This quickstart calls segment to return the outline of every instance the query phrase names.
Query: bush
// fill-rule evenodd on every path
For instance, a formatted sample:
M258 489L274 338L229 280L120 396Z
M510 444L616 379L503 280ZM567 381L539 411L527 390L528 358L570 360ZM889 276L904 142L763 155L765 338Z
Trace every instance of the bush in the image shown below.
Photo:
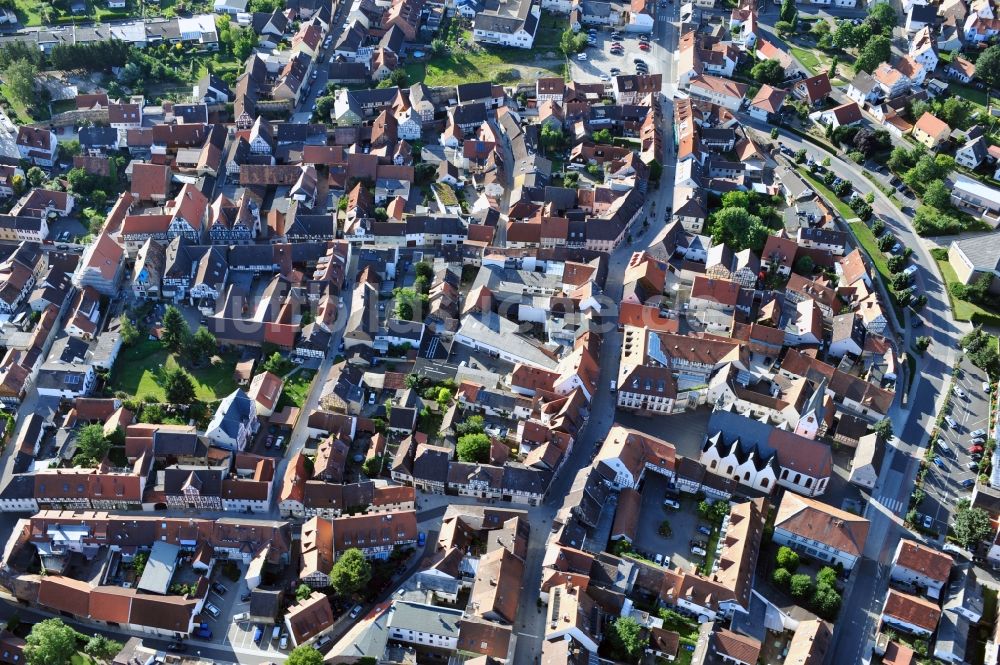
M799 555L793 550L786 546L781 546L776 555L775 561L778 566L786 569L791 572L794 572L798 567L800 562Z
M778 567L772 572L772 581L779 587L787 589L791 581L792 575L787 569Z
M792 576L789 585L791 595L798 600L803 600L810 597L814 591L812 578L806 574L797 574Z

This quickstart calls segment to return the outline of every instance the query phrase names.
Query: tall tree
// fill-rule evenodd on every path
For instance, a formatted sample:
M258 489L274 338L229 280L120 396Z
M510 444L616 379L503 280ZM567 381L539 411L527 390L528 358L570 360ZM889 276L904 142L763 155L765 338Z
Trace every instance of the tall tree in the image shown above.
M82 466L91 466L99 464L106 456L110 448L110 441L106 438L101 424L93 424L85 427L78 433L76 444L76 454L73 461Z
M359 548L349 548L335 562L330 573L330 584L338 594L346 596L354 595L366 587L371 579L372 572L371 566Z
M74 630L59 619L54 618L44 620L34 625L26 640L25 652L29 665L64 665L71 662L72 657L76 652L76 635Z
M180 350L185 344L190 335L190 328L185 318L178 308L172 305L168 305L164 314L161 329L161 341L171 351L176 352Z
M790 23L794 23L797 12L796 5L794 0L783 0L780 11L780 20L785 21Z
M980 508L972 508L968 500L964 499L958 504L958 509L953 519L952 528L959 543L966 549L970 549L990 536L993 532L992 526L989 515L986 511Z
M190 404L195 401L196 393L192 377L182 368L176 367L167 370L164 385L167 400L173 404Z
M644 644L642 637L642 627L633 617L619 617L613 623L610 637L614 650L620 652L619 657L625 657L634 663L642 651Z
M207 360L216 352L218 346L216 338L205 326L200 326L191 338L188 346L192 361L199 365Z
M975 76L993 87L1000 84L1000 45L993 45L983 51L979 56L975 64Z
M38 99L35 86L38 75L38 67L32 62L25 59L13 61L4 71L3 79L13 100L22 103L26 106L31 107L35 105Z
M470 433L459 437L456 448L458 459L464 462L479 463L484 463L488 461L491 446L491 442L489 436L483 433Z
M888 62L891 56L891 40L883 35L878 35L873 37L861 47L857 58L855 64L856 69L868 72L874 72L878 65L884 62Z
M321 652L309 645L300 645L291 651L288 657L285 661L287 665L322 665L324 661Z

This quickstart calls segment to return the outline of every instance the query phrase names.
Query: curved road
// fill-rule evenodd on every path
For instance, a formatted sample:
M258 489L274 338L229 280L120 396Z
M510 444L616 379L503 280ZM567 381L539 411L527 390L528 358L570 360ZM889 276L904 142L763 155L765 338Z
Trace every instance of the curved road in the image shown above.
M970 329L970 325L954 321L946 289L928 249L914 231L907 216L864 175L861 168L790 132L779 130L780 141L795 151L803 147L810 154L831 158L831 168L837 176L847 180L862 194L874 193L873 209L904 246L913 248L912 261L918 267L914 282L920 292L927 296L927 306L919 313L925 324L918 332L931 338L932 344L925 356L917 358L917 375L914 379L905 406L898 398L889 415L898 438L888 450L879 479L865 513L871 524L863 558L856 569L845 593L843 614L835 627L832 652L836 663L860 663L866 655L877 624L887 584L888 564L901 537L917 537L902 525L916 474L938 411L943 403L953 367L958 357L958 340ZM751 120L749 125L768 133L772 127ZM947 531L947 524L939 521L934 526L940 531ZM908 345L911 330L900 330Z

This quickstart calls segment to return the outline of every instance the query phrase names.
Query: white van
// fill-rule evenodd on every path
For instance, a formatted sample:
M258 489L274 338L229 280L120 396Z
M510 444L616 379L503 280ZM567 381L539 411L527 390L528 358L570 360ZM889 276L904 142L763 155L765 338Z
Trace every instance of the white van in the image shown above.
M615 393L617 388L617 383L615 380L611 380L609 386L610 391L611 393Z
M950 453L951 451L945 440L940 437L936 441L936 447L943 452Z
M950 415L946 415L944 419L948 426L953 429L957 427L957 423L954 418Z
M916 264L912 264L906 268L902 272L907 278L911 278L916 272L918 268Z
M277 640L279 637L281 633L281 626L279 625L275 625L272 631L272 640Z

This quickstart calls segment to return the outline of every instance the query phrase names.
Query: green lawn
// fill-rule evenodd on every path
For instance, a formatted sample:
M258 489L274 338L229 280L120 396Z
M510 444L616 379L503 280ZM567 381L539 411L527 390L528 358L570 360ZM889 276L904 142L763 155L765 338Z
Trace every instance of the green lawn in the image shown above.
M471 81L486 80L495 80L499 73L514 69L520 72L522 81L532 81L532 74L539 76L563 76L564 66L560 55L560 65L554 65L551 58L538 59L541 55L537 51L512 48L495 48L485 47L477 51L454 50L451 54L432 57L424 63L411 63L405 66L411 84L422 80L427 86L452 86Z
M139 399L150 397L162 403L166 398L162 383L165 370L181 366L189 372L193 379L198 400L208 402L217 400L232 392L236 387L233 377L236 359L234 353L215 358L211 365L203 367L193 367L185 362L179 363L175 354L168 353L158 341L147 339L121 351L113 369L110 386L113 391L122 391Z
M79 652L72 655L71 660L71 665L92 665L96 662L92 658L85 654Z
M953 81L949 83L949 92L965 99L975 105L980 112L985 113L988 104L987 95L984 90L979 90L972 86L969 86Z
M829 204L833 205L845 221L857 218L857 214L822 182L814 177L805 169L800 167L799 172L811 186L814 191L825 199Z
M302 407L308 395L315 373L310 370L300 370L285 381L282 393L276 410L282 410L285 406Z
M946 287L954 318L959 321L969 321L994 326L1000 325L1000 317L997 313L965 300L955 298L947 287L949 284L959 282L957 275L947 258L943 259L935 259Z
M828 71L832 62L832 58L819 50L790 45L790 50L792 54L808 71L810 75L815 75L824 71ZM842 60L838 62L836 75L834 79L842 80L844 84L848 83L853 76L853 72L849 65ZM831 82L836 84L835 80Z

